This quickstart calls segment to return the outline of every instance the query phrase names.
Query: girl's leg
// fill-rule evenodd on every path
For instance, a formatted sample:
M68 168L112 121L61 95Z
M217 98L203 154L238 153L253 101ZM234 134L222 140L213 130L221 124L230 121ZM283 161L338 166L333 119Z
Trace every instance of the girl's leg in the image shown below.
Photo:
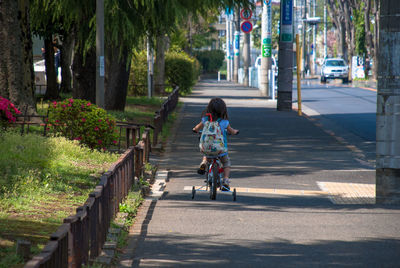
M202 161L203 162L201 162L197 172L199 173L197 174L203 175L205 172L206 167L207 159L204 155Z
M229 179L230 174L231 164L230 159L228 155L226 155L220 158L220 159L223 165L224 171L224 179Z
M224 170L224 179L229 179L230 173L230 167L225 167Z

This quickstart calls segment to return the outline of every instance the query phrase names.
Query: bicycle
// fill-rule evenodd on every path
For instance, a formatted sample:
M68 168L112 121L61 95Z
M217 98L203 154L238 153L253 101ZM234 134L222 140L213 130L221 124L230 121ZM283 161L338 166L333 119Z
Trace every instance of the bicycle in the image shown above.
M221 192L225 192L232 193L233 201L236 201L236 188L233 189L233 191L229 188L225 187L222 183L224 170L221 162L218 157L207 157L207 160L205 172L205 185L201 186L197 190L195 186L192 187L192 198L193 200L197 191L209 191L210 199L215 201L217 193L217 189L220 189Z

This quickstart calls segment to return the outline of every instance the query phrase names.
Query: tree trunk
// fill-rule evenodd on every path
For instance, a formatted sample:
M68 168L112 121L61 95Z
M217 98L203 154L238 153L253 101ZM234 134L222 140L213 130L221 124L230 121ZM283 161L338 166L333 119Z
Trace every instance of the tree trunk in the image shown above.
M339 24L340 24L339 29L338 37L339 41L338 48L338 56L344 58L342 59L347 59L348 53L348 48L346 44L346 29L344 21L340 21Z
M72 88L72 74L71 69L73 54L73 50L75 41L74 34L72 33L70 34L65 34L61 48L61 69L62 75L61 88L61 92L68 93L66 92L71 92Z
M128 48L124 48L120 56L120 48L115 46L106 46L105 87L105 110L115 110L124 111L125 107L127 92L130 70L131 63L128 56L129 52Z
M165 81L165 51L167 50L168 44L168 37L164 34L160 34L157 38L156 50L155 75L155 94L159 96L160 95L165 92L165 85L164 87Z
M336 6L336 0L326 0L329 5L328 11L331 18L336 27L336 38L338 43L337 44L337 51L338 57L343 57L345 60L347 57L347 48L345 40L346 36L346 30L344 18L344 14L343 5Z
M73 87L72 92L74 98L83 99L96 103L96 53L95 48L91 48L84 56L82 48L78 48L76 53L74 54L74 58L72 67L73 75Z
M23 0L19 1L11 0L0 1L0 49L1 53L0 60L0 95L8 99L18 107L22 112L26 109L29 114L36 114L34 95L34 77L33 66L32 43L29 19L29 0Z
M47 37L49 38L45 38L44 42L45 50L45 57L46 79L46 91L44 99L51 100L59 98L59 92L55 67L54 50L53 42L51 37Z
M364 20L365 28L365 35L366 43L368 58L368 64L370 63L371 57L373 57L375 48L374 48L372 32L371 33L370 23L371 1L372 0L365 0ZM366 77L368 76L369 66L369 65L365 68L366 73Z
M344 59L348 61L351 70L352 57L354 54L355 43L354 40L354 24L351 20L351 14L349 4L347 1L343 1L344 18L345 26L346 39L347 49L347 55L345 55Z

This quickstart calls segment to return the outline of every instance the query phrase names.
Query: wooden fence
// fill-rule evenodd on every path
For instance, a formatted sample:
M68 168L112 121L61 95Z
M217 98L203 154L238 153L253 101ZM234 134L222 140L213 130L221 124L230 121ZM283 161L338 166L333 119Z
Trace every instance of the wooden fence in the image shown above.
M164 102L161 107L156 113L154 119L154 124L153 141L153 145L156 145L158 142L158 136L161 132L163 128L164 123L166 122L169 115L176 107L178 103L179 97L179 89L177 86Z
M60 267L80 267L95 259L99 255L106 240L107 233L112 220L115 216L119 209L119 205L127 195L134 181L142 176L144 171L144 164L148 162L151 148L150 128L146 128L141 136L140 133L140 126L127 123L119 124L120 129L126 129L126 147L128 148L115 164L101 177L99 183L83 205L76 210L76 214L64 219L64 223L59 227L57 231L50 236L50 240L39 254L26 263L25 268ZM179 92L177 87L162 105L159 111L156 112L154 119L153 144L157 144L159 135L169 115L175 108L178 102ZM26 122L24 121L22 125L22 130Z
M101 249L105 242L108 230L111 222L119 209L119 205L127 195L135 179L139 178L143 174L144 168L144 164L148 161L150 146L149 130L145 130L140 140L137 145L134 140L131 141L134 146L129 148L119 159L100 179L99 183L83 205L76 210L76 214L64 219L64 222L55 233L51 235L50 240L39 255L32 258L25 266L25 268L48 267L80 267L99 256Z

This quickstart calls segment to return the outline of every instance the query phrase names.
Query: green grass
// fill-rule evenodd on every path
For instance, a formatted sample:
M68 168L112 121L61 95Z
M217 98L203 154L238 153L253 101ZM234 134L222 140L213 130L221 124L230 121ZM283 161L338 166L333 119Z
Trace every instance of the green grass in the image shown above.
M118 159L119 155L91 150L81 146L75 141L70 141L60 137L43 137L43 126L30 126L30 134L20 135L21 128L18 126L6 132L0 133L0 169L2 173L0 180L0 267L23 267L23 261L18 258L15 253L15 242L19 239L29 240L32 244L32 256L39 253L48 241L49 237L60 225L64 218L74 214L77 207L82 205L97 184L99 175ZM125 112L110 111L120 121L126 121L139 124L153 124L154 114L161 106L165 99L161 98L128 97ZM123 210L127 211L129 215L125 224L132 224L141 200L138 190L131 192L123 205ZM161 138L164 142L169 135L178 113L174 112L170 116L163 128ZM37 110L40 115L46 115L49 102L38 101ZM124 247L127 237L126 233L119 243L119 247ZM121 137L121 148L125 137Z
M107 170L110 165L117 160L118 155L91 150L81 146L77 143L58 137L45 138L36 134L21 135L12 131L3 133L0 137L0 169L3 173L0 179L0 267L12 267L21 262L15 255L15 240L20 239L30 240L34 254L38 254L48 240L50 234L58 228L64 218L74 213L76 207L82 205L98 182L98 178L101 173Z
M138 124L153 124L155 113L157 111L160 109L161 105L164 101L164 99L155 97L150 98L144 97L136 97L128 96L126 102L125 111L109 111L109 113L115 117L119 121L123 121Z

